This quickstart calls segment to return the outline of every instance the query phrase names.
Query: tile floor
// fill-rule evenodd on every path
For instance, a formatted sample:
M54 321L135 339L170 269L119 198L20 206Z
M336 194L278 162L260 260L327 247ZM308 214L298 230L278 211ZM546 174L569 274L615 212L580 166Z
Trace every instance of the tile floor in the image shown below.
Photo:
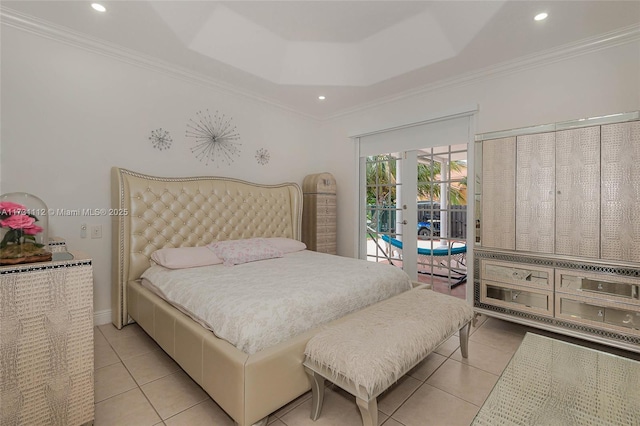
M156 344L135 324L119 330L108 324L95 327L95 426L120 425L189 425L234 425L233 421ZM452 337L378 399L379 423L388 426L469 425L480 408L527 331L538 331L513 323L481 316L470 334L469 359L461 358L457 336ZM330 386L326 393L321 417L314 423L309 417L311 401L309 392L272 414L268 424L275 426L361 426L361 418L353 397L336 387ZM637 359L640 355L623 353Z

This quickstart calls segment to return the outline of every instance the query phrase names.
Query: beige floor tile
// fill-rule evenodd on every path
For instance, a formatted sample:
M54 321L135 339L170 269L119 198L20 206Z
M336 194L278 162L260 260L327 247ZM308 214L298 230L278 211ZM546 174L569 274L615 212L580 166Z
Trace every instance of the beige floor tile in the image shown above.
M449 359L426 381L426 383L437 388L480 407L484 402L498 380L498 376L457 361Z
M133 379L121 362L104 367L95 370L95 401L99 402L111 397L132 389L137 386Z
M158 424L161 420L158 415L149 403L139 388L136 388L98 403L95 406L95 426L123 426L134 425L139 426L154 425Z
M280 420L279 419L275 419L272 423L270 420L269 425L278 426L288 426Z
M119 330L112 324L105 324L97 326L102 333L108 342L114 339L120 338L137 336L141 335L146 334L139 325L135 324L131 324L126 326Z
M530 328L526 326L516 323L496 318L489 318L483 323L483 328L504 331L516 334L520 334L524 335Z
M315 422L310 418L311 400L307 400L280 418L287 426L362 426L362 418L355 402L355 397L352 396L338 388L326 388L323 407L320 416ZM379 424L381 424L389 417L383 413L379 412Z
M474 405L427 384L424 384L409 398L391 418L406 426L468 426L471 422L479 409Z
M123 360L124 364L139 386L166 376L180 370L180 368L163 350L158 350Z
M98 327L99 326L94 326L94 346L108 344L108 342Z
M167 419L207 399L208 395L182 371L179 371L170 375L144 385L141 388L155 409L159 414L163 420Z
M311 390L302 395L283 407L278 410L274 413L273 413L272 417L280 418L281 417L292 410L312 397Z
M468 358L463 358L460 351L456 351L450 358L465 364L467 364L480 369L499 376L507 365L512 357L513 354L509 352L505 352L495 348L470 340L468 351Z
M488 346L490 346L505 352L514 353L520 345L524 336L524 334L509 332L490 327L485 327L485 324L469 337L470 341L478 342Z
M405 426L400 423L392 418L388 418L384 423L383 425L386 426Z
M167 419L163 422L168 426L234 426L234 422L212 399L208 399L203 402L198 404Z
M120 362L120 359L110 345L104 339L104 343L94 344L94 369L100 368Z
M420 363L409 372L408 374L413 377L424 382L441 364L445 362L447 358L437 353L434 352L429 355Z
M410 396L417 389L421 386L423 382L405 374L399 381L378 397L378 410L388 415L390 415L398 409Z
M162 349L149 337L145 334L143 335L132 336L121 338L117 338L110 341L111 345L119 357L123 360Z
M448 357L455 351L459 348L459 336L452 336L435 349L434 352L446 357Z

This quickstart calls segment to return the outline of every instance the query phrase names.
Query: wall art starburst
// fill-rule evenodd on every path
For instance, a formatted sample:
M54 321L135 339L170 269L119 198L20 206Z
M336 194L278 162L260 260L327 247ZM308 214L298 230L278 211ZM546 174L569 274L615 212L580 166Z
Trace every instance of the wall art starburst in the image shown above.
M197 112L195 119L191 119L187 126L186 137L195 139L194 146L190 149L200 161L204 161L207 165L212 161L218 168L221 161L230 164L234 161L234 157L239 157L241 144L235 141L240 140L235 126L231 118L227 118L224 114L220 115L217 110L212 116L208 110Z
M170 148L172 143L172 139L168 131L167 131L161 128L151 131L151 135L149 139L152 143L153 147L161 151Z
M258 163L262 165L266 165L269 162L270 158L270 153L265 149L260 148L262 149L257 150L255 156L256 159Z

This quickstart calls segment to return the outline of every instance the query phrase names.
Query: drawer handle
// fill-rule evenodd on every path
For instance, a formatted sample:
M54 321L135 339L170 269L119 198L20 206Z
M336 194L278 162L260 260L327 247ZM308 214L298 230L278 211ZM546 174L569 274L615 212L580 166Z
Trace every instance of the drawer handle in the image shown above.
M512 273L512 277L519 280L526 281L531 281L532 272L527 273L522 271L513 271Z
M598 310L598 317L603 317L604 315L604 314L603 310Z

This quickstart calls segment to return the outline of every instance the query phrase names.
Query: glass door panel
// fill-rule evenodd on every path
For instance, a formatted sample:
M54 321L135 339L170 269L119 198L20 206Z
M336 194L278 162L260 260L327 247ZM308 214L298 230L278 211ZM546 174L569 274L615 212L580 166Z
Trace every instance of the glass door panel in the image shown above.
M366 171L366 184L367 260L377 262L389 263L395 265L401 265L401 257L399 253L389 248L389 242L398 237L398 231L397 222L401 214L397 198L401 184L396 180L397 172L402 160L398 154L382 154L366 157L365 163Z
M418 281L431 284L434 290L464 298L467 274L466 259L467 217L467 172L467 144L462 145L440 146L417 151L417 203L418 221L417 230L418 236L417 261Z

